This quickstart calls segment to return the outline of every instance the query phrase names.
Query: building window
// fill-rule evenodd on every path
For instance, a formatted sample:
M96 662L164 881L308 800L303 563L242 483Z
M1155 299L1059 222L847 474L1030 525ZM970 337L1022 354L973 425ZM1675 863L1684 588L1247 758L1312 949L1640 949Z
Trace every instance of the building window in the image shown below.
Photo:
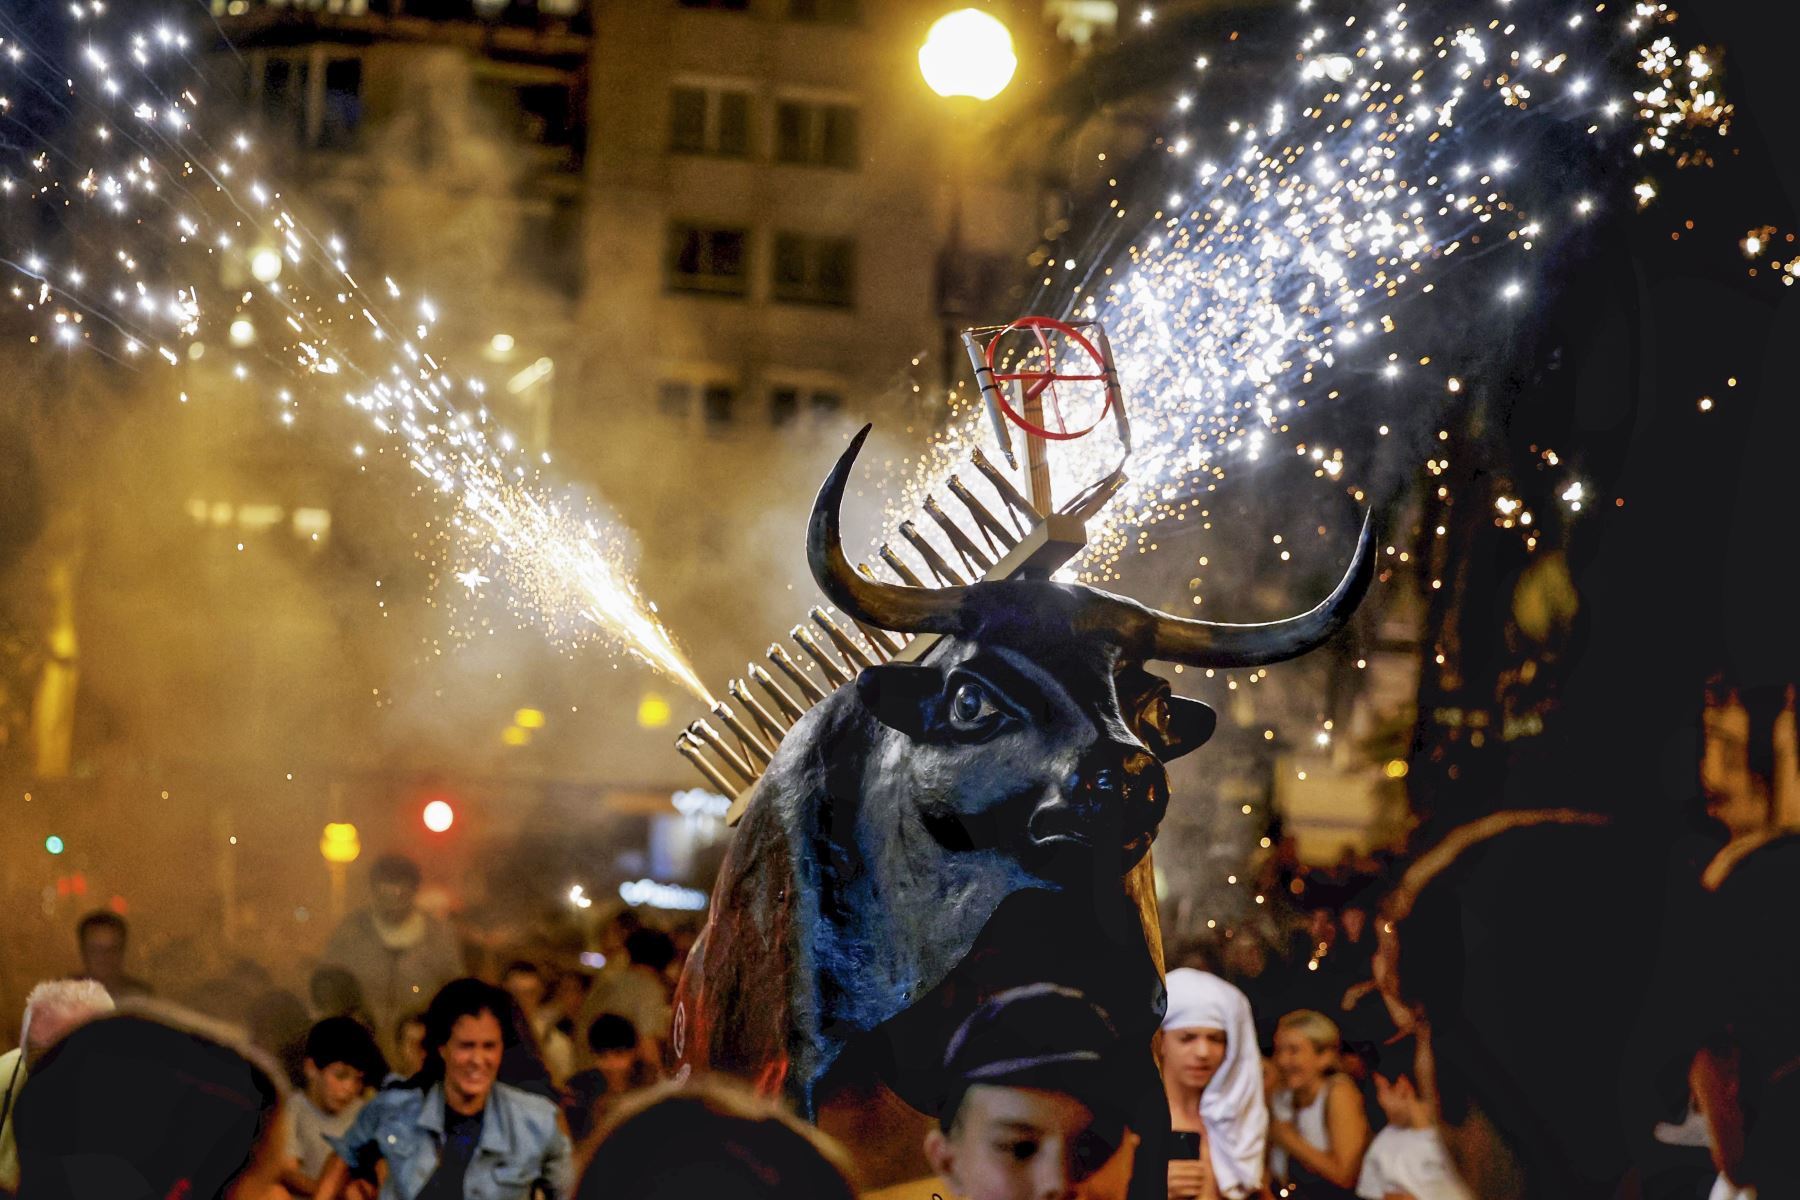
M686 9L691 9L744 12L748 10L748 0L677 0L679 7Z
M692 416L697 396L701 416L708 431L717 431L729 427L736 415L738 395L736 386L729 382L714 381L698 385L687 380L665 380L658 385L657 404L659 413L666 418L685 424Z
M779 429L790 425L798 414L800 406L800 390L792 387L777 387L770 392L769 417L771 426Z
M855 303L855 243L852 239L814 237L800 234L778 233L775 239L772 296L779 301L849 307Z
M330 149L345 149L354 145L362 114L362 62L354 58L327 59L323 73L324 93L319 129L319 146Z
M778 103L776 126L776 160L782 163L852 169L858 164L858 112L852 105L785 100Z
M856 24L860 19L861 0L789 0L788 15L792 20L839 24Z
M583 277L582 211L577 198L559 195L528 203L521 208L513 252L513 261L522 274L548 289L569 298L579 296Z
M816 420L827 418L842 409L842 395L835 391L820 389L808 389L786 384L773 387L770 392L768 413L771 426L780 429L793 425L803 412L807 412Z
M750 95L745 91L723 88L677 86L671 92L670 150L677 153L743 158L749 155Z
M665 381L658 386L658 410L663 416L677 420L685 421L692 410L693 389L691 385L682 381Z
M733 419L737 398L736 388L730 384L715 383L706 385L702 391L702 411L707 428L715 431L729 426Z
M307 96L309 79L309 64L304 60L273 57L266 61L261 82L261 102L263 114L270 128L279 131L299 142L305 141Z
M477 93L498 128L546 152L538 156L545 167L572 171L581 165L585 151L586 124L582 108L584 91L574 81L521 81L508 77L481 74L476 79Z
M741 296L746 294L748 282L746 230L710 228L676 222L670 229L667 267L669 287L674 290Z

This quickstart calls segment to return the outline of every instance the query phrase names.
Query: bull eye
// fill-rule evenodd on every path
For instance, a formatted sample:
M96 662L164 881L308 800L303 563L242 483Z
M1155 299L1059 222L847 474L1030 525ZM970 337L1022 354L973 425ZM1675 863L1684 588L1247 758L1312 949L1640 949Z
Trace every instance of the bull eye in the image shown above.
M1162 736L1167 734L1170 722L1170 708L1167 696L1157 695L1143 710L1143 720L1152 729Z
M955 688L948 707L948 722L955 731L966 733L984 732L1003 714L988 689L978 681L964 680Z

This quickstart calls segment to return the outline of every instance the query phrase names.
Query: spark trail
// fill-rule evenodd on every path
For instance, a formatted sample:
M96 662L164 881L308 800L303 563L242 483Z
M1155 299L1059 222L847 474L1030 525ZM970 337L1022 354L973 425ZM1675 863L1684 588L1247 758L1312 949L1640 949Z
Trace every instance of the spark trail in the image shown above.
M481 380L456 374L438 357L431 339L440 314L428 297L411 298L392 278L365 288L336 238L318 236L299 221L278 188L259 176L251 138L241 132L216 145L208 134L219 124L204 108L208 79L191 35L177 19L148 20L89 0L69 6L74 61L65 63L49 48L64 32L27 26L21 13L0 14L0 115L11 128L0 150L0 197L6 221L5 263L16 276L9 293L33 326L30 342L91 352L121 364L183 372L194 346L235 346L230 376L274 401L276 420L293 427L314 409L334 404L359 412L376 437L351 449L358 460L396 453L450 509L458 556L475 564L455 575L473 591L494 571L520 615L565 636L578 629L651 665L709 704L713 701L625 567L622 541L584 501L564 498L543 470L550 456L533 461L486 409Z

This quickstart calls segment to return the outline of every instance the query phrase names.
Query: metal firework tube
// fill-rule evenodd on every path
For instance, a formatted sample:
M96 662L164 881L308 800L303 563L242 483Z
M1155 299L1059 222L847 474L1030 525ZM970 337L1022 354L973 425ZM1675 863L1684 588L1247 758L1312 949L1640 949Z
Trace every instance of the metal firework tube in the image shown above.
M1109 338L1103 325L1095 320L1089 328L1101 354L1106 396L1114 412L1116 432L1122 444L1124 455L1128 459L1131 448L1131 434L1128 416L1125 409L1120 379L1115 365Z
M685 730L675 741L675 747L707 780L716 790L728 797L735 797L742 788L729 782L705 757L702 748L690 738Z
M1018 540L979 500L957 476L951 475L947 482L948 489L966 508L992 547L995 540L1007 551L1017 545Z
M740 754L726 743L722 737L703 718L692 723L688 728L689 735L703 742L718 755L732 771L749 783L754 783L759 775Z
M877 554L906 585L917 587L926 586L911 570L889 545L883 543Z
M855 626L869 645L874 648L878 656L884 661L888 660L903 647L904 643L883 631L859 621L854 621Z
M956 586L966 586L966 581L954 570L919 532L914 524L909 520L900 522L898 529L900 534L924 560L931 571L943 582Z
M798 720L806 712L805 708L796 700L761 666L752 662L748 666L749 675L771 698L783 715L791 720Z
M792 680L810 702L815 703L825 700L827 693L814 682L779 644L771 644L767 652L770 661Z
M1005 419L1001 409L1001 397L991 369L987 363L985 354L977 344L973 330L963 330L961 338L974 370L974 375L998 443L1007 462L1016 470L1017 465Z
M971 463L997 491L1016 521L1018 515L1023 515L1034 524L1041 516L1029 502L977 448L971 452Z
M832 684L838 687L851 681L851 675L830 658L806 629L796 624L790 631L790 637L813 661Z
M851 639L847 633L833 621L823 609L815 606L809 613L810 618L828 637L848 664L858 669L875 666L875 660Z
M721 701L714 704L711 711L735 734L750 756L756 759L761 764L768 764L774 752L728 705Z
M750 691L747 682L743 680L735 680L728 683L728 693L748 710L759 729L774 747L778 748L787 728L780 724L778 718L762 705Z
M991 558L959 527L947 515L934 497L927 496L922 508L940 528L972 572L979 574L993 566L995 560Z

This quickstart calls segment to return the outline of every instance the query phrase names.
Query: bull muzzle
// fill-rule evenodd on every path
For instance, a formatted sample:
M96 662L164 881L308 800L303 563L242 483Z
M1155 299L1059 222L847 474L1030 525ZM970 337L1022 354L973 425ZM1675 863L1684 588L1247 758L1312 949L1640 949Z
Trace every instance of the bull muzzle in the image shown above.
M1109 865L1115 854L1122 873L1131 869L1147 852L1167 805L1166 775L1156 757L1137 747L1109 746L1086 754L1073 772L1035 805L1025 825L1029 846L1039 868L1049 874L1060 874L1079 865L1091 868Z

